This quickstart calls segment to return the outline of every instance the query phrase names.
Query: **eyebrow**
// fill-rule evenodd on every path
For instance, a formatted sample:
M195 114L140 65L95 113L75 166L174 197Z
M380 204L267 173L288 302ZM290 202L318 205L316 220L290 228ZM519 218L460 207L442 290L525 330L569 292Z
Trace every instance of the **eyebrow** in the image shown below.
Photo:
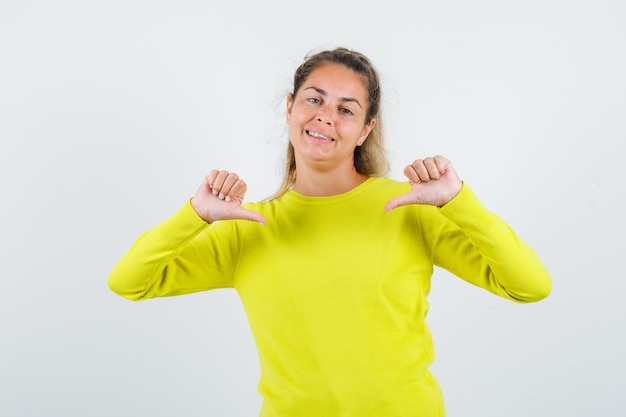
M344 97L340 99L340 101L345 102L353 102L357 104L358 106L362 108L362 107L359 101L354 98ZM324 96L328 95L326 91L318 87L312 86L310 87L305 88L305 90L310 89L312 89Z

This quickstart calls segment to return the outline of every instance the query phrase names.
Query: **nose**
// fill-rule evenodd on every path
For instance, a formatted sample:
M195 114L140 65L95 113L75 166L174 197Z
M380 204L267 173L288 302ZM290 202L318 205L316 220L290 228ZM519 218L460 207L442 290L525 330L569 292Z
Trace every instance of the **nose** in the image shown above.
M330 125L332 124L332 111L329 106L323 106L318 110L317 120L323 123Z

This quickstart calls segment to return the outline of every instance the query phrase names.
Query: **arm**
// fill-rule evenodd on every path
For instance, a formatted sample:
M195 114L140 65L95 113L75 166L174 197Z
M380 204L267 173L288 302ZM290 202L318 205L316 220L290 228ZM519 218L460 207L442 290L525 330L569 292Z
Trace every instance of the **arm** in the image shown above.
M225 171L211 171L192 199L183 206L174 216L143 234L117 263L110 274L108 283L110 288L119 295L132 300L138 300L155 297L176 295L216 288L230 286L237 261L237 255L241 236L237 235L238 230L232 222L218 222L218 220L245 219L265 223L262 214L241 208L246 186L236 175Z
M519 302L531 302L538 301L548 296L551 290L551 279L546 269L532 248L522 241L512 229L496 215L487 211L470 189L465 184L458 195L439 210L432 211L432 218L425 221L429 228L428 233L431 238L433 262L469 282L503 297Z
M501 296L520 302L538 301L546 297L551 291L551 280L545 268L532 249L521 240L510 227L499 218L486 210L467 186L464 186L449 161L441 156L416 161L405 169L405 174L409 179L411 190L407 193L391 200L387 205L387 211L402 205L415 204L441 207L439 210L431 208L417 209L420 214L420 225L425 243L430 249L434 264L443 267L461 278Z
M149 298L175 295L208 289L209 281L204 285L208 288L202 288L200 276L210 265L202 265L202 252L210 249L210 242L200 243L202 233L209 225L197 215L188 200L181 209L170 218L142 234L116 264L109 275L108 284L111 290L123 297L135 301ZM213 286L219 286L219 282L227 283L224 277L213 277Z

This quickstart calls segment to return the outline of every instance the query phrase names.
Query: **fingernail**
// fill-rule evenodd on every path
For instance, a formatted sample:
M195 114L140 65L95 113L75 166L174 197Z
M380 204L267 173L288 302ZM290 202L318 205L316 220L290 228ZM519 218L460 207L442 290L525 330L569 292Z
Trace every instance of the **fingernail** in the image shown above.
M223 194L221 192L219 195L219 199L223 200L225 198Z
M231 200L230 196L226 196L225 200L226 202L230 202Z

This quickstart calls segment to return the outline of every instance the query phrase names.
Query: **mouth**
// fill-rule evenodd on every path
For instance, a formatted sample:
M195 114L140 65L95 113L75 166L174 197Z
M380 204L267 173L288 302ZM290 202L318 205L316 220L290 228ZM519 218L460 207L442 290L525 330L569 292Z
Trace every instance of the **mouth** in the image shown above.
M314 138L322 140L329 142L332 142L336 140L332 138L331 138L314 131L309 130L305 130L306 134Z

